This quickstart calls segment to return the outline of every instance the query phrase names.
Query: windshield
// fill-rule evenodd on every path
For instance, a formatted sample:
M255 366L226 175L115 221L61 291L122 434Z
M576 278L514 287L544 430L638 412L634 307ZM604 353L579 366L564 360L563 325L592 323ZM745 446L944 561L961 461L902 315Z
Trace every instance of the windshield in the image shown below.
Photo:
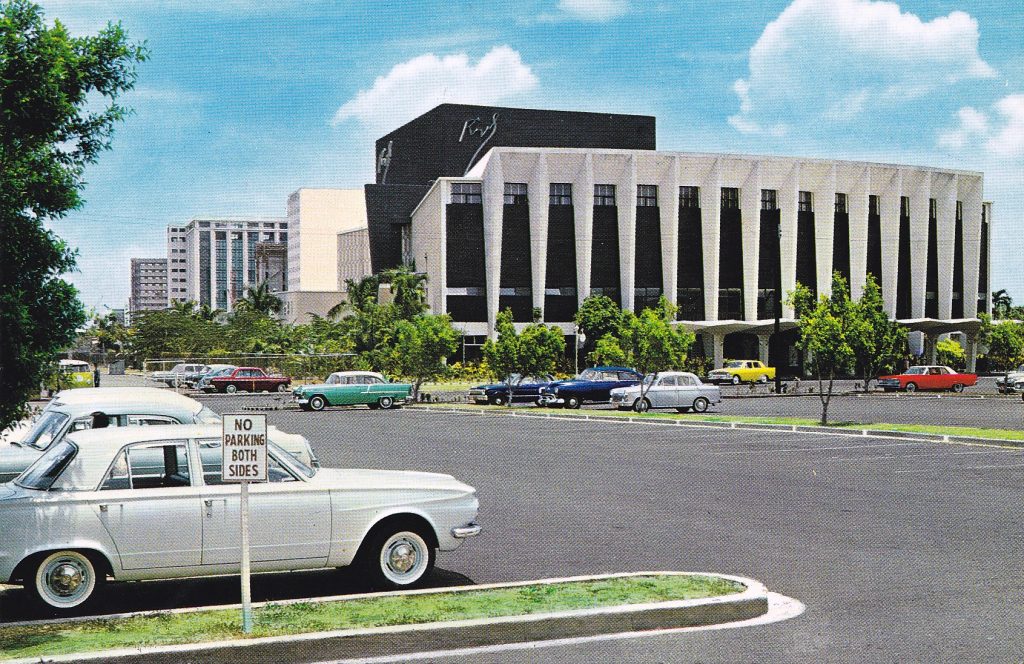
M221 416L206 406L203 406L194 416L194 422L198 424L216 424L221 423Z
M179 364L175 366L171 369L171 373L184 373L186 370L186 365L184 364Z
M24 488L43 491L49 490L53 483L74 457L79 449L69 441L65 440L54 445L25 470L14 482Z
M600 379L601 375L596 369L586 369L577 377L581 380L591 381Z
M274 455L279 461L283 461L304 475L308 478L314 477L316 473L316 469L311 468L275 443L269 442L268 449L272 451Z
M926 367L910 367L904 374L911 375L924 374L926 371Z
M341 377L336 374L331 374L327 379L325 384L332 385L339 384L341 381Z
M642 383L643 385L648 386L651 384L657 375L658 374L648 374L644 376Z
M88 371L90 370L89 365L83 363L79 364L66 364L61 367L62 371L70 373Z
M733 361L726 363L724 368L743 368L743 362L739 361Z
M25 445L29 445L40 450L45 450L62 430L69 418L68 415L54 410L44 410L33 424L31 429L21 442Z

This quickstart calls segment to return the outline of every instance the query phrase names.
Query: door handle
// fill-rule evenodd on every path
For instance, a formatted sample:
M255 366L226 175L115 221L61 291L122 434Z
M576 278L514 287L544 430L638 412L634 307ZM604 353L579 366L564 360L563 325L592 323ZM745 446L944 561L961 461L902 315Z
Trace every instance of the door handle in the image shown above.
M206 517L213 517L213 499L205 499L204 503L206 507Z
M99 507L100 512L105 513L107 513L109 509L109 505L105 504L100 504Z

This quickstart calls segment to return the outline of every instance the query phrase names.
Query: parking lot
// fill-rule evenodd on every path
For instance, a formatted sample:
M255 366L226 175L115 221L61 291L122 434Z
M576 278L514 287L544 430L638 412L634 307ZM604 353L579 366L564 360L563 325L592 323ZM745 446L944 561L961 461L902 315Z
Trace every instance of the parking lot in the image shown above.
M359 408L310 413L270 410L270 423L310 437L325 464L448 472L478 487L484 535L439 558L438 585L489 582L589 573L664 569L713 571L751 576L808 605L804 616L785 622L753 628L658 636L651 639L576 643L547 649L474 655L474 661L854 661L1014 661L1024 652L1024 616L1018 607L1023 585L1016 571L1024 551L1019 514L1024 492L1024 451L879 438L719 430L658 425L436 413L409 408L386 413ZM237 578L116 585L99 611L119 611L237 601ZM343 573L257 576L253 586L256 599L314 596L360 587ZM6 621L30 616L19 613L19 591L0 592L0 608ZM234 411L260 397L206 399L216 411Z

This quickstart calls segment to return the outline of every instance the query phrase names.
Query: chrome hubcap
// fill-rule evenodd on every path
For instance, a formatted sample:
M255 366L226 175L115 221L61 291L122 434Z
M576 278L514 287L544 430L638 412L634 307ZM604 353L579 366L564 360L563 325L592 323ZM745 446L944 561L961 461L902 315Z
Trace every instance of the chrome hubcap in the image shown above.
M393 571L404 574L408 572L415 567L418 557L416 549L410 542L402 540L394 543L390 548L387 557L388 565Z
M83 584L84 580L83 570L66 561L56 566L50 573L47 580L49 588L59 595L65 597L71 596L75 594Z

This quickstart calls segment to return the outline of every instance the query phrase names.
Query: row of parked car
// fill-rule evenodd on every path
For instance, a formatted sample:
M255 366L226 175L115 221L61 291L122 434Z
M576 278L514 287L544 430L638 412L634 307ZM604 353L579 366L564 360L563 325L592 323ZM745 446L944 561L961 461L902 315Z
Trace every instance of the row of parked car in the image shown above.
M23 585L35 602L52 611L67 612L90 601L105 582L187 577L238 573L240 561L239 489L222 481L221 416L195 400L162 388L98 388L60 391L38 414L0 435L0 582ZM475 489L446 474L399 471L322 468L309 439L269 427L268 482L250 487L252 569L256 572L282 571L357 566L373 586L388 589L416 587L430 574L438 551L452 550L481 531L476 522L478 503Z

